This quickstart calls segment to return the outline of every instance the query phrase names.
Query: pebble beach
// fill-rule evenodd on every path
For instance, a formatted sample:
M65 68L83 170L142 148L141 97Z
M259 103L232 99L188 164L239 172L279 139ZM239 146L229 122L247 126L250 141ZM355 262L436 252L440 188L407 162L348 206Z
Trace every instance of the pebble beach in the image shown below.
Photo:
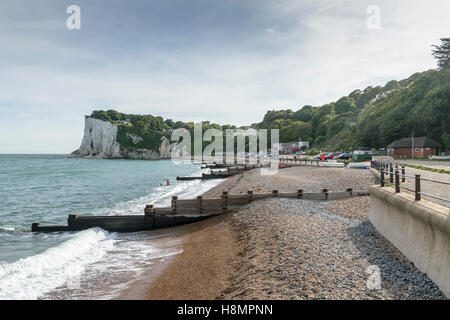
M268 199L255 201L235 211L197 223L178 227L175 232L183 234L183 250L150 287L147 295L147 299L446 299L438 287L383 237L377 232L368 219L370 197L366 196L340 200L326 201L291 199ZM205 193L203 197L217 197L225 190L231 194L246 193L248 189L257 192L269 192L276 189L282 192L293 192L301 188L306 192L317 192L325 188L331 191L342 191L348 188L358 191L366 191L374 181L373 174L368 170L311 167L306 166L282 169L273 175L263 175L258 168L229 178ZM377 285L373 285L373 272L379 274Z

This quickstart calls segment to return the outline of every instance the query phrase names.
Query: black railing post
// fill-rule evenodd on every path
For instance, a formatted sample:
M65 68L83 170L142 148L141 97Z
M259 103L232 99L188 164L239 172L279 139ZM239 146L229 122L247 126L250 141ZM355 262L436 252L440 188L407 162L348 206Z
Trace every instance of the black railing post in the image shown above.
M402 182L405 182L405 177L406 179L405 174L406 174L405 171L405 166L406 165L402 164L402 172L401 170L402 174Z
M381 182L380 186L383 187L385 186L384 175L384 168L382 168L381 171L380 178L380 182Z
M390 165L390 169L389 167L390 177L390 183L391 183L395 182L393 180L393 176L394 172L393 171L393 166L391 162Z
M421 175L417 174L415 176L415 199L416 201L420 201L421 200L421 196L420 192L421 192L420 180L420 176Z
M395 192L398 193L400 192L400 187L399 172L397 168L395 171Z

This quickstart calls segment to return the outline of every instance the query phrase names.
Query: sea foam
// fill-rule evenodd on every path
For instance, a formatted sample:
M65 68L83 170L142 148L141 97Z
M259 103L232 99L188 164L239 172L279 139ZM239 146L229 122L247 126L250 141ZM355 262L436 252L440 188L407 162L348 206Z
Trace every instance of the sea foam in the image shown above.
M0 299L36 299L55 288L65 284L69 277L73 277L79 275L83 272L85 266L91 263L101 260L107 251L113 247L115 240L108 237L108 232L98 228L94 228L73 234L69 238L58 245L50 248L38 254L24 258L9 264L4 263L0 265Z

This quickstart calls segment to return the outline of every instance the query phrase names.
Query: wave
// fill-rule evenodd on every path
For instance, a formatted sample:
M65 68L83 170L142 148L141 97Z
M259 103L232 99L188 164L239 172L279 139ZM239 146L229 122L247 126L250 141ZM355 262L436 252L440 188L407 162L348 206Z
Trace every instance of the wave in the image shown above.
M15 231L16 229L16 228L8 226L3 226L5 227L0 226L0 231Z
M57 287L65 284L70 278L81 274L86 265L101 260L108 250L114 246L115 240L110 238L108 232L98 228L88 229L68 236L69 238L58 245L50 248L41 253L21 259L15 262L7 264L5 263L0 264L0 299L35 299Z
M56 244L42 252L10 263L0 262L0 299L77 298L89 298L110 299L137 277L156 260L181 253L179 239L169 239L164 236L160 240L156 237L145 233L122 234L110 233L99 228L95 228L75 233L62 233L47 235L49 241ZM93 215L119 215L142 214L146 204L154 204L160 206L169 206L172 196L176 195L182 198L192 198L203 193L218 184L222 180L192 181L175 182L169 186L162 186L155 188L148 195L127 201L117 203L111 207L92 210ZM64 291L70 281L76 277L81 278L84 290L74 290ZM0 228L3 232L18 232L12 226L5 225ZM33 236L30 232L25 234Z

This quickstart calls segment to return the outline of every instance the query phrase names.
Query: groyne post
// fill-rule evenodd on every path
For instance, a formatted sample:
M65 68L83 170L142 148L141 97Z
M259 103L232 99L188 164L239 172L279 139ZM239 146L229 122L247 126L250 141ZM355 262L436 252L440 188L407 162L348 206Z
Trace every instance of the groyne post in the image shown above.
M272 190L272 193L273 197L278 197L278 190Z
M297 194L297 198L302 198L303 196L303 190L302 189L298 189Z
M175 215L176 214L177 204L178 197L176 196L172 196L171 206L172 208L173 215Z
M145 218L145 224L149 224L151 220L152 227L153 225L154 227L154 222L155 214L154 205L146 205L145 210L144 208Z
M249 202L253 200L253 192L252 190L248 190L247 192L248 200Z
M223 191L222 194L222 207L223 211L226 211L228 208L228 193L227 191Z
M201 196L197 196L198 203L199 209L199 213L202 214L203 212L203 205L202 196L200 195Z
M329 199L328 198L328 189L323 189L322 191L325 197L325 200Z

